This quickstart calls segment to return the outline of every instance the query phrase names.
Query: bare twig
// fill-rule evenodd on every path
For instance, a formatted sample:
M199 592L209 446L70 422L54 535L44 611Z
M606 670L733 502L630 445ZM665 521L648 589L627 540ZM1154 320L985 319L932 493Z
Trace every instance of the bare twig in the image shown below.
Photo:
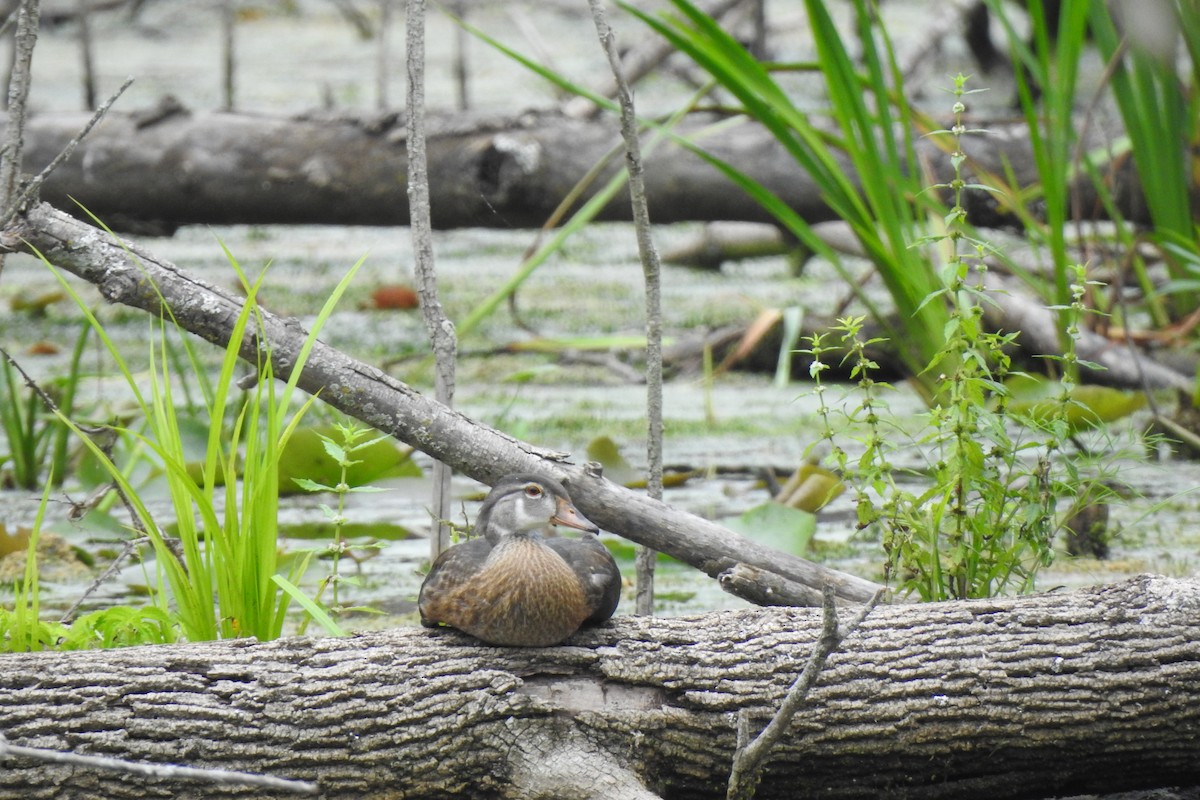
M14 39L14 58L8 92L8 137L0 157L0 203L7 215L14 209L22 163L28 94L31 81L31 62L37 39L40 6L38 0L22 0L16 12L17 21ZM4 256L0 253L0 273L3 269Z
M676 51L664 38L655 35L629 49L622 61L622 79L626 84L635 83L653 70ZM587 97L577 96L568 101L563 108L565 116L576 118L592 118L602 109ZM708 16L716 21L748 0L705 0L696 5ZM596 93L606 97L616 97L620 90L618 83L616 79L593 88Z
M408 191L415 274L422 312L435 357L435 391L437 400L448 407L452 406L455 387L455 364L457 343L454 325L447 317L439 300L434 261L426 152L424 64L425 56L425 0L409 0L406 13L408 82L407 115L407 147L409 171ZM433 526L431 533L431 559L435 558L450 545L450 467L439 460L434 467Z
M6 349L0 347L0 356L20 374L24 383L35 393L49 412L70 425L77 433L91 437L96 437L111 434L111 428L106 426L88 427L71 422L59 408L51 396L41 388ZM112 481L112 487L130 515L132 528L144 537L147 533L129 498L118 482ZM110 436L108 440L100 445L106 456L111 456L111 450L115 443L115 437Z
M224 770L187 767L165 764L140 763L110 757L90 756L8 744L6 737L0 736L0 758L28 758L46 762L65 764L76 767L122 772L141 775L158 779L199 781L217 785L258 787L301 794L316 794L319 788L315 783L277 778L272 776Z
M880 589L839 634L834 590L828 584L823 587L823 623L822 632L802 672L793 683L775 715L757 737L750 741L749 724L750 716L744 708L738 715L738 744L727 789L727 800L749 800L753 795L770 749L783 737L795 715L819 676L829 656L845 638L853 633L882 598L885 590Z
M122 564L142 546L151 544L152 540L148 536L144 536L131 540L124 541L122 550L102 573L94 579L92 583L59 618L60 624L68 624L74 617L79 608L98 588L106 583L120 568ZM103 487L107 489L111 487Z
M77 15L84 96L84 106L87 111L95 108L97 94L93 47L91 28L91 14L88 0L77 0Z
M607 22L605 10L600 0L588 0L600 41L608 59L616 84L621 113L621 132L624 139L632 209L643 270L646 295L646 364L648 433L647 437L648 465L647 491L652 499L662 500L662 341L660 261L651 233L636 115L632 94L624 77L614 35ZM652 614L654 602L653 586L656 552L640 546L636 559L637 581L636 612L645 615Z
M234 6L235 0L226 0L221 5L221 41L223 106L225 110L232 111L235 106L235 80L236 68L235 35L236 11Z
M380 11L376 57L376 108L381 111L385 111L390 107L391 41L390 34L391 28L393 7L395 0L379 0L380 6Z

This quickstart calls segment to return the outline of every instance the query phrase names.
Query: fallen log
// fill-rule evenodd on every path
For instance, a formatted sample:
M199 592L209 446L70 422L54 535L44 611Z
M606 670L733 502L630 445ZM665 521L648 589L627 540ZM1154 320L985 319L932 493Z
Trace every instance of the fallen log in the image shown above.
M403 114L394 112L369 119L323 116L289 117L221 112L191 112L168 98L158 107L130 114L110 113L43 185L42 199L75 214L80 204L115 229L168 232L183 224L282 224L403 225L408 223L407 168ZM613 121L573 119L553 112L530 112L510 118L459 115L430 119L427 147L433 227L540 227L594 164L608 164L578 202L582 203L623 166L618 129ZM656 223L722 220L773 222L772 216L713 167L678 144L666 142L645 154L645 177L651 217ZM700 145L764 185L811 223L835 219L818 188L762 126L748 122L702 135ZM975 122L973 128L988 127L988 134L970 137L963 181L974 182L973 164L999 176L1010 168L1022 187L1038 182L1025 123ZM35 173L49 163L78 132L88 117L75 113L46 113L31 117L25 133L24 171ZM1148 221L1145 205L1128 158L1113 174L1118 207L1129 221ZM916 146L919 168L932 171L930 182L948 182L952 177L949 158L934 138L921 137ZM967 211L975 224L994 224L1005 219L991 193L968 193ZM599 220L630 220L628 194L620 192L598 215ZM1104 213L1091 187L1082 181L1073 196L1088 218ZM1093 125L1084 144L1094 152L1114 140L1121 131L1100 131ZM695 136L712 118L686 121L677 132Z
M322 798L724 797L739 715L748 715L752 734L763 726L805 661L822 627L819 610L774 608L731 611L677 619L624 617L549 649L494 648L452 631L405 629L334 639L244 640L119 650L0 656L0 730L12 744L155 762L237 769L317 782ZM1200 784L1200 581L1143 576L1119 584L1018 598L878 607L833 655L802 711L771 755L758 798L1033 798ZM0 774L0 796L21 798L279 796L269 792L168 782L9 758Z

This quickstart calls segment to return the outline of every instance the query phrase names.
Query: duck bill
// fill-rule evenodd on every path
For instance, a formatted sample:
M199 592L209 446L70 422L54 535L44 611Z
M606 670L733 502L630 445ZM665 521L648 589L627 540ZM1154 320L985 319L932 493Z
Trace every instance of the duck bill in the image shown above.
M557 502L557 511L555 515L550 521L554 524L568 527L592 533L599 533L599 528L579 512L570 502L563 498L559 498Z

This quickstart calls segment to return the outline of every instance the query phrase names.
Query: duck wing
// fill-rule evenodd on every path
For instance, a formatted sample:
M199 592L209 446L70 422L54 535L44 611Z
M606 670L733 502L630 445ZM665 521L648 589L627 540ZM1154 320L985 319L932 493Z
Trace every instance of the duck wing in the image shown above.
M482 569L492 549L491 543L481 536L451 547L442 553L434 562L424 580L419 593L418 605L422 626L435 627L443 623L452 625L459 612L456 602L452 605L449 600L455 596L455 590L467 582Z
M611 554L594 534L585 534L577 538L546 538L545 543L562 557L575 573L583 587L589 610L589 616L584 620L584 624L596 625L612 617L619 603L622 586L621 574Z

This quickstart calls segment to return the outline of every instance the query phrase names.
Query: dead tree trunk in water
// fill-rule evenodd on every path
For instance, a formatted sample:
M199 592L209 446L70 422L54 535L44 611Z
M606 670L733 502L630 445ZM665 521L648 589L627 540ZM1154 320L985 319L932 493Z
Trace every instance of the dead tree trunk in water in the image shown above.
M9 743L158 762L237 769L317 782L325 798L621 797L723 798L740 712L752 715L751 731L760 729L807 658L822 625L819 610L753 609L685 619L621 618L605 628L578 634L561 648L491 648L455 632L408 629L336 639L288 639L267 643L240 641L105 651L0 656L0 726ZM782 744L772 753L758 798L1028 798L1200 783L1200 582L1147 576L1105 587L1012 599L879 607L836 653ZM0 795L25 798L266 796L261 791L198 787L10 760L0 772Z
M403 118L394 113L373 119L295 118L233 113L192 113L167 99L160 107L133 114L110 114L44 186L42 199L75 214L76 201L116 230L170 229L183 224L283 224L402 225L408 222L407 172ZM513 118L446 116L429 121L428 151L433 227L540 227L595 163L609 162L581 203L622 166L617 129L610 121L569 119L555 113L529 113ZM645 177L650 214L657 224L684 221L741 220L773 222L773 217L716 169L677 144L667 142L646 155ZM699 145L767 187L810 223L835 219L818 188L762 126L748 123L699 138ZM974 181L974 164L1001 176L1010 168L1021 187L1038 182L1025 124L988 123L989 135L971 138L963 180ZM24 170L35 173L58 154L87 118L77 114L43 114L30 119ZM1113 169L1114 194L1127 221L1148 219L1130 158ZM951 179L950 159L933 138L923 137L917 143L918 160L941 182ZM972 222L985 226L999 220L996 200L988 192L972 192L966 200ZM630 220L629 198L621 193L599 212L600 220ZM1104 213L1089 185L1081 181L1076 196L1086 216ZM1090 129L1087 149L1099 149L1121 133ZM679 134L697 133L704 120L681 125ZM842 167L853 177L848 161Z

